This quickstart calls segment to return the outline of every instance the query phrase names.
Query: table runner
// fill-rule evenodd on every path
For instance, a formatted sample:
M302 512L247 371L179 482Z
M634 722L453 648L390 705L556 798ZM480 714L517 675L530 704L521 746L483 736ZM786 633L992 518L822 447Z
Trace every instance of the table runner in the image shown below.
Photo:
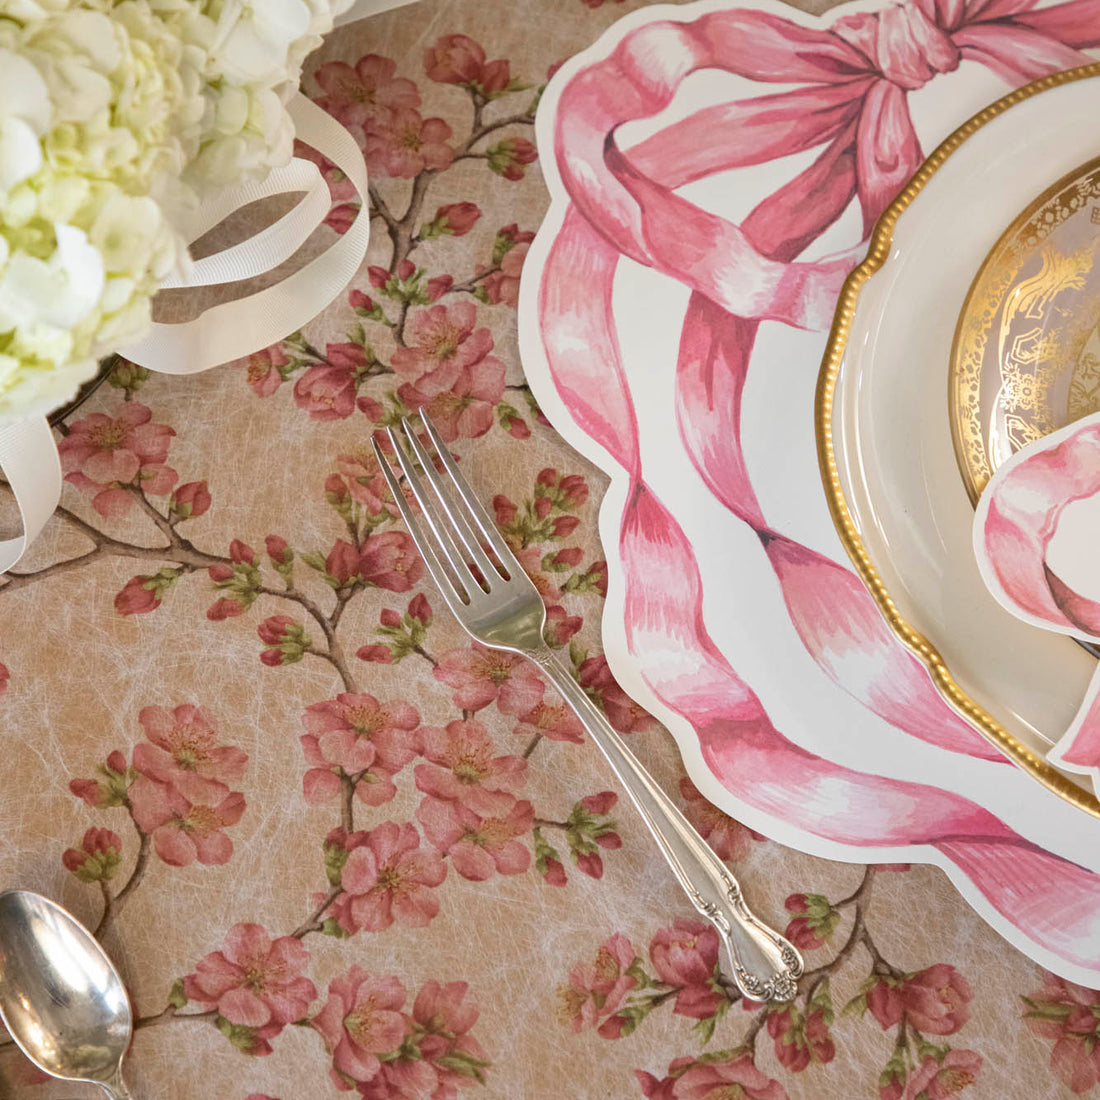
M62 448L68 479L62 510L5 594L0 678L10 780L0 796L3 881L56 896L101 933L130 985L141 1023L129 1062L139 1096L323 1097L354 1089L366 1096L715 1097L930 1096L1070 1096L1096 1084L1094 994L1053 979L994 936L933 868L863 868L820 861L768 842L709 807L684 778L672 740L620 692L599 655L599 619L606 580L594 521L605 479L562 444L529 399L515 345L515 299L526 248L545 208L530 113L546 74L637 3L525 0L506 23L482 4L426 1L337 31L314 59L306 90L357 134L369 162L378 212L369 262L345 296L297 337L237 365L184 380L124 367L67 421ZM551 631L582 680L739 876L758 912L799 939L812 974L796 1007L769 1013L731 998L712 934L697 922L604 765L532 671L471 648L431 591L366 455L370 431L396 409L429 406L551 604ZM40 1082L11 1050L0 1055L0 1095L70 1097L81 1088ZM347 224L346 196L333 172L330 233Z

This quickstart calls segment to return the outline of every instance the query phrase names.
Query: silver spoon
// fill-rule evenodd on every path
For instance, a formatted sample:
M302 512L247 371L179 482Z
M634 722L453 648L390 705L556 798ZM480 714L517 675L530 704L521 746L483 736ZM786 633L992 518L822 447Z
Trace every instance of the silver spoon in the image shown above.
M39 894L15 890L0 893L0 1019L25 1055L44 1072L60 1079L98 1084L111 1100L133 1100L122 1078L121 1064L131 1040L133 1026L131 1005L116 967L88 930L63 908Z

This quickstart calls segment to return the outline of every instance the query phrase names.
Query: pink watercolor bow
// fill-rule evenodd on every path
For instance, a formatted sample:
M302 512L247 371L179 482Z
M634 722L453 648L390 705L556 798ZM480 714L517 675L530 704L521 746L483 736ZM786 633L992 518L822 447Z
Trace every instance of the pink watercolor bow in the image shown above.
M766 319L814 329L828 324L839 288L856 255L798 262L796 258L859 196L866 230L923 157L907 110L906 93L966 58L980 61L1014 82L1091 60L1078 49L1100 44L1100 0L1081 0L1036 11L1032 1L919 2L837 19L829 29L816 29L752 8L712 12L684 22L652 21L627 32L612 53L576 72L561 91L555 122L555 154L571 204L542 271L538 305L540 333L555 386L579 428L607 450L632 479L620 531L628 650L646 682L661 700L693 725L711 770L738 799L830 841L863 845L932 844L970 878L995 910L1018 924L1022 905L1034 919L1026 933L1063 959L1100 971L1097 919L1100 877L1031 845L978 805L943 790L854 772L805 751L777 732L756 696L721 656L703 625L701 582L694 554L680 527L643 481L636 417L623 370L611 311L613 279L621 255L669 275L691 288L677 367L679 429L695 466L717 499L755 530L780 582L789 613L803 643L829 676L870 710L912 735L956 751L998 760L997 752L943 704L920 665L890 635L866 591L850 571L769 527L753 491L740 446L740 401L758 324ZM675 194L675 187L715 172L754 164L825 145L815 163L758 205L738 227ZM616 145L617 126L661 111L690 72L713 67L759 80L808 86L703 110L624 152ZM1013 873L1023 852L1033 877ZM1072 916L1056 900L1073 895Z

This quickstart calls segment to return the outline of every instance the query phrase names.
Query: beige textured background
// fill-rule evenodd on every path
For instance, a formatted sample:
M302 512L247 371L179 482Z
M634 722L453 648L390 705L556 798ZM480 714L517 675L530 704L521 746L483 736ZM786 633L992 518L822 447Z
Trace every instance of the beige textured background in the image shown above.
M113 612L112 597L145 563L109 557L4 595L0 655L13 678L1 705L5 781L0 785L0 886L30 887L53 895L90 923L99 918L99 894L64 871L59 857L91 824L111 826L124 837L126 871L135 849L123 810L93 812L67 791L70 777L87 776L112 748L128 751L141 735L136 712L149 703L204 702L217 717L222 738L247 750L246 815L232 831L236 853L225 867L170 868L155 860L106 943L127 976L142 1015L163 1009L170 983L221 944L226 927L245 919L285 933L307 915L310 893L325 888L318 844L335 820L333 806L309 807L301 797L300 712L337 691L331 668L318 660L272 670L259 665L255 623L284 609L265 597L245 616L217 624L204 617L213 596L204 574L182 578L158 613L123 619ZM565 889L548 889L534 871L474 884L451 873L439 890L441 913L426 930L393 929L343 940L311 936L311 976L319 989L353 963L400 978L413 990L428 978L467 980L482 1012L474 1031L493 1061L486 1086L464 1094L498 1100L607 1100L640 1095L632 1069L663 1073L671 1058L699 1051L689 1020L655 1011L630 1038L609 1043L591 1031L576 1034L558 1018L559 989L575 961L590 958L607 935L623 931L642 955L655 930L690 911L632 810L617 813L624 849L607 853L601 882L573 872ZM263 401L249 392L240 369L224 368L191 378L153 377L137 397L177 431L169 459L183 481L207 479L215 504L185 532L197 546L223 555L232 536L260 548L265 534L276 531L296 546L327 547L340 530L321 488L336 456L368 442L364 419L316 423L294 406L288 386ZM1019 997L1039 987L1041 970L1005 944L967 908L938 870L916 867L906 873L878 875L865 919L879 949L896 967L914 971L941 961L957 966L974 988L971 1020L951 1042L980 1052L984 1068L966 1095L981 1100L1070 1096L1048 1067L1050 1046L1025 1029ZM333 34L317 59L353 62L368 51L391 57L422 89L424 116L440 114L462 135L470 108L459 91L425 79L420 54L440 35L461 32L483 43L490 58L507 57L513 74L538 85L549 66L588 45L612 22L640 4L545 0L490 4L473 0L424 1ZM335 1097L320 1039L307 1029L287 1028L268 1059L242 1057L207 1023L174 1021L139 1032L128 1064L134 1094L144 1100L243 1099L252 1091L292 1100ZM547 203L537 163L522 182L508 184L469 160L436 179L428 206L475 200L485 213L473 233L422 247L417 262L463 277L488 255L496 228L511 221L533 231ZM544 465L586 475L592 489L575 542L596 557L596 504L606 481L543 426L521 443L495 426L484 439L459 445L469 479L484 492L524 498ZM778 1066L766 1035L759 1039L757 1063L796 1100L873 1096L893 1039L868 1018L836 1021L836 1060L795 1075ZM796 890L842 897L854 890L863 871L760 842L736 869L761 917L784 925L783 898ZM562 816L576 797L615 786L601 759L588 747L546 742L533 758L528 793L540 815ZM355 662L359 686L383 699L407 697L429 724L456 718L449 691L410 660L392 668ZM405 598L370 592L352 605L340 628L349 651L370 638L381 607L404 607ZM656 730L633 738L640 757L671 790L682 772L671 737ZM521 380L513 309L480 307L513 383ZM0 1097L84 1097L95 1090L71 1085L21 1086L14 1059L0 1057ZM69 487L63 503L118 537L154 544L157 534L136 510L124 524L108 525ZM27 565L39 569L88 548L59 522L48 529ZM418 799L407 768L394 804L358 812L361 826L411 818ZM354 316L343 297L307 329L313 344L339 339ZM838 1009L868 973L868 959L858 948L832 981ZM597 649L599 600L590 594L565 601L586 622L579 640ZM429 639L434 653L462 644L462 636L429 593L438 616ZM719 1025L714 1047L735 1046L749 1019L736 1008ZM518 751L511 722L490 709L482 714L503 751ZM390 244L377 222L369 262L388 264ZM86 408L112 409L120 395L103 388ZM406 183L383 180L378 187L396 200Z

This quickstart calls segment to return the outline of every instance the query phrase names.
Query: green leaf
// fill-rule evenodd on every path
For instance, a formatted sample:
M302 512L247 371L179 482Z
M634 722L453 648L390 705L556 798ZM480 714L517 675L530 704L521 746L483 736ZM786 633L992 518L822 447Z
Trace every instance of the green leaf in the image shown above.
M321 932L325 935L340 939L348 938L349 934L343 929L335 919L328 918L323 921Z
M326 573L326 567L325 558L320 552L311 551L309 552L302 552L298 555L303 562L319 572Z
M718 1014L698 1020L693 1029L699 1037L700 1045L706 1045L713 1037L718 1020Z
M841 1012L841 1017L857 1016L861 1018L867 1013L867 997L866 992L861 992L846 1003Z
M184 991L184 984L182 979L176 979L173 983L168 996L168 1003L172 1006L178 1009L184 1007L189 1003L189 999Z

